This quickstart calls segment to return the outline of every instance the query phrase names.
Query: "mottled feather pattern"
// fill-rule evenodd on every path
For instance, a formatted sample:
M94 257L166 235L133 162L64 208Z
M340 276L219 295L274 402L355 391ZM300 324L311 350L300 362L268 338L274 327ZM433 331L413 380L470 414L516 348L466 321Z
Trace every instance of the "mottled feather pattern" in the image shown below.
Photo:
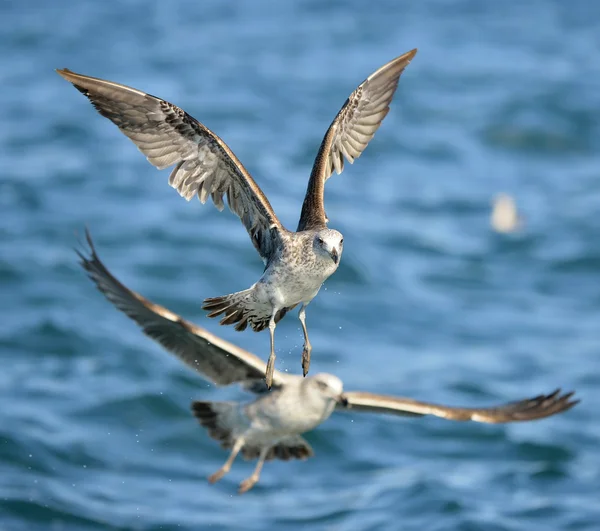
M285 231L266 197L236 156L217 135L176 105L141 91L112 82L77 74L65 69L57 71L88 98L100 114L114 123L129 138L155 167L163 169L176 165L169 176L169 183L183 197L189 201L196 195L204 204L210 195L218 210L224 209L224 196L230 208L240 218L261 257L266 264L280 243L279 231Z
M267 199L244 169L244 181L240 183L239 179L233 180L232 176L240 174L241 164L219 139L211 131L180 108L164 100L160 100L161 110L166 122L183 138L192 138L195 148L182 155L184 159L177 164L169 176L169 184L179 192L188 201L197 196L203 205L210 196L218 210L223 211L225 197L232 212L236 214L246 228L255 247L266 262L272 255L274 246L278 240L277 231L280 225ZM173 165L174 161L170 158L164 158L156 162L169 162L160 169ZM149 159L154 164L158 166L154 161Z
M362 153L388 113L391 102L398 85L400 76L415 55L417 50L413 50L387 63L372 74L355 89L340 110L329 128L321 145L312 170L297 230L304 230L324 227L328 222L324 206L324 184L331 176L334 170L339 174L344 170L344 158L352 164Z
M251 289L225 296L205 299L201 308L210 312L207 316L212 318L224 315L220 322L221 325L231 325L235 324L235 331L242 331L246 329L249 324L254 332L260 332L268 326L271 315L270 307L260 301L256 300L256 293ZM278 323L294 306L278 310L275 316L275 323Z
M330 260L328 265L323 265L323 260L318 260L313 250L314 234L306 232L294 234L292 238L286 233L282 238L283 244L276 261L268 266L262 279L249 289L219 297L205 299L202 308L209 311L208 317L213 318L223 315L220 325L236 325L235 330L244 331L249 325L254 331L259 332L267 328L273 311L273 306L267 295L272 292L272 286L285 286L285 293L290 297L290 301L275 313L275 323L279 322L287 313L298 305L302 295L306 297L316 294L324 280L335 271L336 265Z

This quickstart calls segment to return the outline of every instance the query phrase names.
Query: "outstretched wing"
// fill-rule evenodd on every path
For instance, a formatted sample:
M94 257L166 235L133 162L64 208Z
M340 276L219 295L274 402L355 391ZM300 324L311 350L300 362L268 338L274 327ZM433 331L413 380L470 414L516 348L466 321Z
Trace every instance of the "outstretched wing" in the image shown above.
M113 305L137 323L145 334L159 343L189 366L201 374L203 378L218 385L227 385L239 382L253 392L267 391L264 379L266 364L258 357L212 334L206 330L187 321L163 307L149 301L137 293L129 289L116 279L99 259L88 231L85 235L90 248L89 257L78 251L82 266L97 287ZM288 377L275 369L274 378L274 386L281 386Z
M573 392L562 394L559 388L552 393L488 408L464 408L439 405L405 398L381 395L364 392L352 392L344 393L347 402L337 408L354 411L393 414L403 416L417 416L432 415L455 421L471 421L487 423L501 423L521 421L529 421L554 415L568 410L577 404L580 400L571 400Z
M112 82L82 75L64 69L56 71L87 97L102 116L106 117L119 127L122 132L131 139L152 164L160 170L175 165L168 182L188 201L196 194L203 204L210 194L216 207L220 210L224 208L223 197L226 196L230 209L240 217L261 257L266 263L278 245L279 231L284 230L265 195L235 155L219 137L180 108L166 101L132 88Z
M297 231L323 228L328 221L324 207L324 186L327 179L331 176L334 168L339 175L344 167L344 157L351 163L361 155L389 111L390 104L398 85L401 74L416 54L418 50L414 49L388 63L369 76L348 98L327 131L321 145L312 170Z

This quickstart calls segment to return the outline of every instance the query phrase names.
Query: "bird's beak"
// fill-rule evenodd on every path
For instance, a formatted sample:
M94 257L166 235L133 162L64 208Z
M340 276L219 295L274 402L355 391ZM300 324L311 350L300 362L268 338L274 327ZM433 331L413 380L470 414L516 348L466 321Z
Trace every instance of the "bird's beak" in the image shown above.
M343 407L348 407L348 401L344 394L341 394L337 399L337 403Z
M331 252L331 257L336 265L339 261L339 254L337 249L335 248L333 248Z

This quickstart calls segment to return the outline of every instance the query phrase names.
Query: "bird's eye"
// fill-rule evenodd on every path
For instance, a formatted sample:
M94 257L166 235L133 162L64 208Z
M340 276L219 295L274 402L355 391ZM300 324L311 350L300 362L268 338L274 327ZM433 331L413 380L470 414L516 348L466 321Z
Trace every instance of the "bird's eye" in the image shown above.
M318 243L321 245L325 244L324 243L323 239L319 237L318 239Z
M344 240L343 237L340 241L340 244L343 244Z
M328 385L325 382L319 381L316 382L320 390L325 391L328 389Z

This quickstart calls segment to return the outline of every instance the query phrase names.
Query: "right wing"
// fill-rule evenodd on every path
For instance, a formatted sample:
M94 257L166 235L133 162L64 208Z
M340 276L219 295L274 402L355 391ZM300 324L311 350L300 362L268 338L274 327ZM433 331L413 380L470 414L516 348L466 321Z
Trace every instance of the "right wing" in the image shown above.
M204 329L187 321L163 307L153 303L126 287L112 275L98 257L89 232L86 229L86 236L90 249L89 257L78 251L82 266L96 286L113 305L137 323L145 334L156 341L201 375L205 379L219 385L227 385L239 382L252 392L261 392L266 390L265 377L266 365L260 358L216 336ZM275 369L273 382L275 387L283 385L286 376Z
M405 416L420 416L431 415L457 421L472 421L486 423L501 423L521 421L529 421L554 415L568 410L577 404L580 400L571 400L573 392L561 394L559 389L550 394L538 396L493 407L481 408L470 408L454 407L418 401L413 399L361 392L348 392L343 393L346 400L338 409L371 413L384 413Z
M297 231L324 228L328 222L324 206L324 187L334 170L339 174L344 170L344 158L351 163L361 155L388 113L390 104L398 86L400 76L418 51L415 49L398 57L381 67L358 86L346 101L325 134L314 163L305 197Z
M278 246L279 232L285 230L276 216L267 198L235 155L219 137L180 108L166 101L130 87L108 81L79 74L64 69L56 71L88 98L100 114L113 122L124 134L130 138L153 165L160 170L175 165L168 182L188 201L196 194L203 204L210 194L216 207L220 210L224 209L223 197L226 196L230 209L240 218L265 264Z

